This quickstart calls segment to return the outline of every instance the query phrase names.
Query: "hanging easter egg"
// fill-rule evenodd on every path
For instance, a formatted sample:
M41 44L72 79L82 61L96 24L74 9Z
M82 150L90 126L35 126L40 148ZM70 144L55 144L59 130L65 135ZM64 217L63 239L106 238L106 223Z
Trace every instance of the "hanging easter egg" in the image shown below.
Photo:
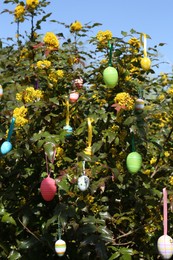
M170 259L172 257L173 253L173 240L170 236L166 235L162 235L161 238L160 236L157 242L157 246L159 253L162 257L164 259Z
M59 257L63 256L66 250L66 242L64 240L60 239L56 241L55 244L55 250L58 256L61 256Z
M42 196L45 201L51 201L54 197L56 193L57 189L56 184L54 179L49 176L48 177L43 179L40 186L40 191Z
M142 159L141 155L137 152L132 152L129 154L128 155L126 159L126 163L128 171L133 174L138 172L140 170L142 163Z
M118 82L118 74L117 70L113 67L110 66L108 67L105 69L104 68L103 75L103 79L107 87L112 88L116 86Z
M0 100L3 95L3 89L1 85L0 86Z
M138 98L137 100L136 98L135 105L135 109L138 110L143 110L144 108L144 100L140 98Z
M75 79L73 83L73 86L79 89L81 89L83 86L83 79L80 77L79 79Z
M79 177L78 180L78 188L82 191L84 191L88 189L90 181L88 177L84 175L83 175Z
M69 96L70 101L73 103L77 101L79 97L79 93L75 91L73 92L71 92Z
M142 60L140 62L142 69L146 71L150 69L151 65L151 61L148 57L144 57L140 59Z
M72 135L73 129L70 125L67 125L62 128L66 131L66 137L70 137Z
M11 142L7 141L4 141L1 146L0 150L1 154L5 155L6 154L12 150L12 146Z

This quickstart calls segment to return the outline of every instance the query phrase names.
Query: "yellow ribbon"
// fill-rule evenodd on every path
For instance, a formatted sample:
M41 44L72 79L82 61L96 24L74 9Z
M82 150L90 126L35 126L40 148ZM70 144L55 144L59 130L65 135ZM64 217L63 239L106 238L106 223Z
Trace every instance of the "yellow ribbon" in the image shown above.
M144 57L147 57L147 39L146 34L141 34L140 37L141 44L143 47ZM144 38L144 42L142 39L142 35Z
M69 101L67 99L66 104L66 110L67 108L66 113L66 125L69 125Z
M92 147L91 149L92 143L92 129L91 118L88 117L87 119L88 123L88 146L85 150L85 153L88 155L92 155Z

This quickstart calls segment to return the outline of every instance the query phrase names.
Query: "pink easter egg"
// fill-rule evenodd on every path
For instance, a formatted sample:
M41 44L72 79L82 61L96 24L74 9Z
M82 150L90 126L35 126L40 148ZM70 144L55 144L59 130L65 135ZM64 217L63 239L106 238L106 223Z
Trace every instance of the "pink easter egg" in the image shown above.
M161 238L160 236L157 242L157 246L159 253L162 257L164 259L170 259L172 257L173 253L173 240L170 236L166 235L162 235Z
M43 179L40 186L40 191L42 196L45 201L51 201L54 197L57 190L56 184L54 179L48 176L48 177Z
M77 79L75 79L73 83L73 86L79 88L77 89L81 89L83 86L83 79L81 78Z
M69 98L72 103L73 101L73 103L77 101L79 97L79 93L77 92L71 92Z

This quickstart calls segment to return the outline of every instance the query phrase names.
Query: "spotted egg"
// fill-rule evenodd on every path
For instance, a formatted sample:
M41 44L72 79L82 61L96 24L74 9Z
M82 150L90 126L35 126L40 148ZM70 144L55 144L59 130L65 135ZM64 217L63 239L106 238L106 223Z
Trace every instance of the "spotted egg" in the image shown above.
M79 177L78 180L78 188L82 191L84 191L88 189L90 182L89 178L87 176L83 175Z

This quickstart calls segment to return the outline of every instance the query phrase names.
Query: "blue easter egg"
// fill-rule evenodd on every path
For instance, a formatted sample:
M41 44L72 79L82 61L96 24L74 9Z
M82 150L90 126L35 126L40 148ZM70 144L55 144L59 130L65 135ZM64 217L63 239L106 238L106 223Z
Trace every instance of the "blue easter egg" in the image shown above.
M72 135L73 129L70 125L67 125L62 128L66 131L66 137L70 137Z
M1 154L5 155L6 154L11 151L12 147L12 144L8 141L6 141L2 143L0 150L1 150Z

